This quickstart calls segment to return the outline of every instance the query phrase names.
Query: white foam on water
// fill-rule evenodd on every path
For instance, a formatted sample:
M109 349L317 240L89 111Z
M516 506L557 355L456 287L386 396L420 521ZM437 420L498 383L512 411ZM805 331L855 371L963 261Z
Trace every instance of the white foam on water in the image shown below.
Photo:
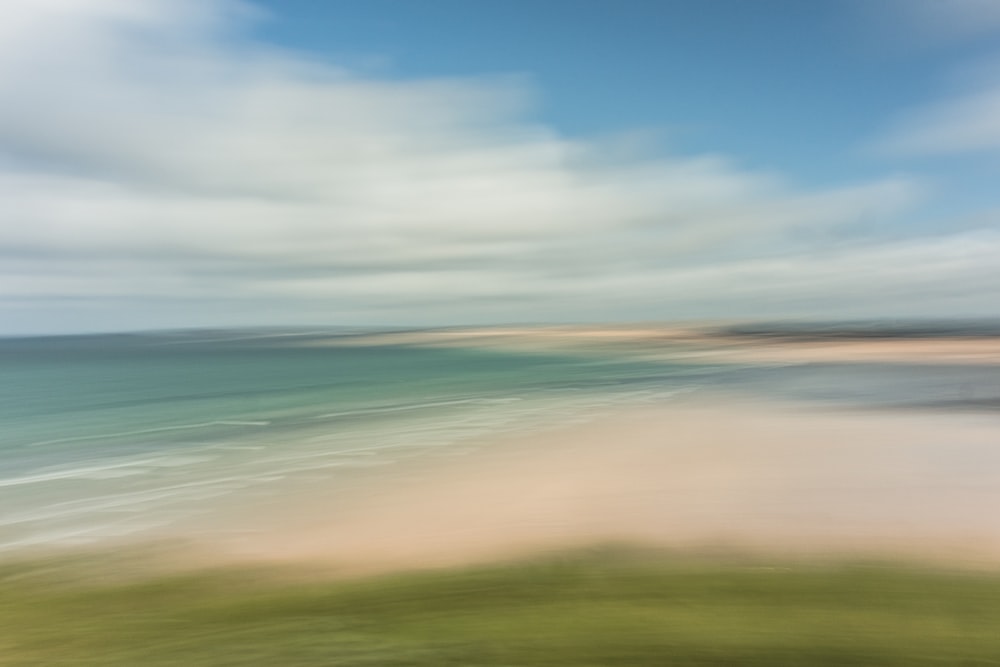
M254 426L267 426L271 424L271 422L266 420L253 421L241 420L219 420L221 421L212 422L213 424L224 425Z
M13 487L65 480L106 480L109 486L120 485L120 492L57 502L15 514L0 515L0 527L25 527L33 533L0 543L0 550L34 544L93 541L156 527L151 523L139 525L136 521L171 507L175 515L168 524L219 510L222 505L203 502L254 488L267 489L269 485L289 479L331 480L338 470L384 467L431 451L465 453L476 450L477 438L587 422L605 410L621 404L659 401L685 391L640 390L599 393L581 390L570 395L563 391L533 393L529 400L522 397L466 398L325 413L308 419L319 420L346 416L373 417L344 428L324 429L320 423L304 431L293 431L295 442L265 441L265 432L250 431L246 441L217 442L180 453L126 458L61 469L48 468L0 481L0 487ZM273 423L265 420L218 420L44 441L34 446L221 426L266 427ZM53 524L96 520L126 514L132 523L108 522L78 530L53 530ZM154 485L142 481L143 474L162 483ZM72 486L65 486L58 494L77 493ZM379 419L399 413L403 418ZM161 484L171 478L184 481ZM81 494L95 487L81 487Z
M154 461L159 457L94 465L58 470L47 469L49 472L39 472L10 478L0 479L0 487L17 486L59 480L79 478L86 478L91 475L113 470L145 465Z
M325 413L314 416L313 419L322 419L349 416L360 416L370 414L400 412L446 406L476 404L485 404L502 403L523 400L518 398L502 398L498 399L476 398L469 398L429 402L367 408L337 412Z
M70 546L92 544L108 539L121 537L166 526L172 523L174 519L156 521L130 522L115 522L63 530L51 530L35 533L23 538L0 543L0 551L7 550L22 549L27 547L61 545Z
M71 479L106 479L148 473L149 468L162 467L168 468L185 466L209 461L216 457L206 456L176 455L159 455L142 458L115 459L106 462L75 467L57 466L50 466L31 473L14 477L0 479L0 487L8 487Z
M145 489L53 503L30 511L0 517L0 526L12 525L37 521L43 521L93 513L126 511L131 512L146 511L152 507L193 500L199 500L227 494L258 482L266 481L274 476L269 474L216 477Z
M216 421L202 422L135 430L115 432L83 436L76 436L39 441L27 444L31 447L35 447L72 442L78 442L130 436L179 430L198 429L222 425L259 426L266 426L271 423L267 421L251 421L217 420Z

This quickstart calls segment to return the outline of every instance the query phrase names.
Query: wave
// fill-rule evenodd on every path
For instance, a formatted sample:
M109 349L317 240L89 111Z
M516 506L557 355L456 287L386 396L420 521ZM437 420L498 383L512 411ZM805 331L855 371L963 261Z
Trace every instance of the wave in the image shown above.
M50 468L30 474L7 478L0 478L0 487L9 487L57 480L78 478L101 479L105 473L117 470L123 470L134 467L138 468L147 467L176 467L209 461L215 457L205 456L184 456L164 455L138 459L117 460L100 464L92 464L79 467L54 469Z
M125 431L82 436L73 436L30 443L26 446L33 447L101 439L121 437L177 430L196 429L222 425L257 426L268 426L271 421L253 421L219 420L217 421L203 422Z
M362 416L369 414L375 414L425 409L436 407L469 404L499 404L523 400L517 396L508 398L471 398L426 402L398 404L394 405L380 406L320 414L313 417L313 419L321 419L345 417Z

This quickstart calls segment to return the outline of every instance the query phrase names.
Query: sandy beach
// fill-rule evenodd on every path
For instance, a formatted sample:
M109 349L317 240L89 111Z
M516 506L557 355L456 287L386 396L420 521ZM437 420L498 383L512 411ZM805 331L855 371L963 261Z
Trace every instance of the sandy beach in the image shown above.
M407 345L453 347L490 347L515 350L577 350L627 352L640 356L683 358L730 363L822 363L855 362L1000 365L1000 336L940 335L921 337L846 335L828 336L771 336L735 335L720 325L680 325L652 324L644 326L629 325L460 328L379 333L360 336L319 337L303 342L303 346Z
M530 435L481 443L461 457L417 461L356 478L352 487L330 495L322 489L287 493L277 504L254 508L254 531L219 546L238 559L307 560L363 571L451 565L516 556L541 550L616 541L646 544L699 553L730 552L785 557L896 558L988 567L1000 566L1000 522L992 509L1000 505L1000 449L996 448L1000 417L989 415L878 413L804 409L778 403L692 398L650 408L630 409L580 424Z

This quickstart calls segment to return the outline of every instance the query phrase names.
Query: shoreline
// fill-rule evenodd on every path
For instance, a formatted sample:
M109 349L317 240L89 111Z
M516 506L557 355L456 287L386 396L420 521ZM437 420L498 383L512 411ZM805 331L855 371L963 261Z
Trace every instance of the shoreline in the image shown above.
M272 505L249 508L254 529L230 540L209 540L206 546L226 561L315 563L357 573L457 566L603 543L631 543L692 553L733 552L766 557L845 560L873 558L992 568L1000 566L1000 525L983 509L1000 505L1000 458L994 444L1000 419L989 415L919 414L822 409L716 397L682 399L658 407L627 408L589 423L487 441L461 455L437 456L372 471L344 488L288 492Z
M674 325L646 325L590 326L583 325L465 328L394 332L377 332L347 336L317 337L294 345L304 347L343 347L395 345L511 350L524 352L613 353L642 358L691 360L726 363L797 364L816 363L866 363L986 365L1000 365L1000 334L941 334L922 336L907 335L904 330L898 334L870 335L831 332L827 334L804 335L793 330L769 334L737 333L724 326Z

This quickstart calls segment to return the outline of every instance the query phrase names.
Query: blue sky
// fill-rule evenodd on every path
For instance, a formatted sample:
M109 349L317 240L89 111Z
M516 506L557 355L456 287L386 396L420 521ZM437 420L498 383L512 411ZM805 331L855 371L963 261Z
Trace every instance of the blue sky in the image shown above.
M349 62L379 77L522 76L537 94L535 116L568 134L588 136L644 129L660 133L671 148L687 152L724 152L738 155L750 165L793 171L808 182L858 178L858 169L875 173L887 165L864 155L864 142L881 132L894 113L930 100L946 88L951 71L983 50L982 39L966 39L935 44L901 39L897 32L906 19L870 10L850 0L799 2L792 0L625 0L513 0L506 2L451 0L327 0L287 0L259 3L269 13L259 24L259 37L338 62Z
M615 0L10 0L0 30L0 317L0 334L169 327L298 324L411 324L702 318L999 316L1000 269L1000 3L995 0Z

